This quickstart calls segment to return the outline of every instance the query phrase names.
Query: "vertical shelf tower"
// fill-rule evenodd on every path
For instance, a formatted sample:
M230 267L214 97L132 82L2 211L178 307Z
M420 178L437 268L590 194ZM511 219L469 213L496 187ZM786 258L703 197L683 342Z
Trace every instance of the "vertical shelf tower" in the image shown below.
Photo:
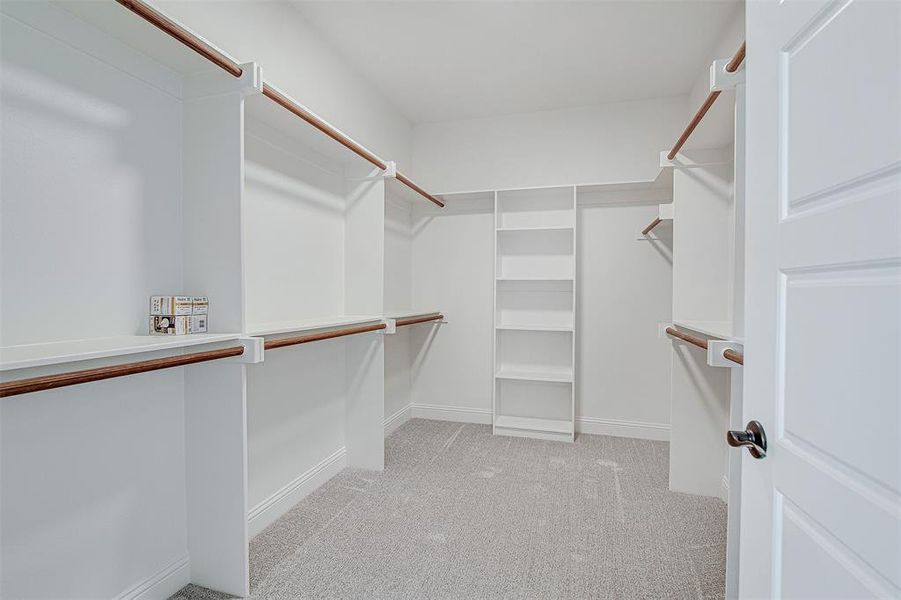
M495 272L493 433L565 441L574 440L575 396L576 188L564 187L501 191L495 194Z

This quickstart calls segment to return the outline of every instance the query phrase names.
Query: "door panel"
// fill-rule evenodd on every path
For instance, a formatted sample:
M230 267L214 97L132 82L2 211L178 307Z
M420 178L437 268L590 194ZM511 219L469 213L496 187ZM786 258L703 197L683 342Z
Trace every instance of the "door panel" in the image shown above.
M766 460L743 458L740 593L747 598L842 598L901 597L901 251L901 2L854 0L823 2L761 0L747 3L747 276L744 417L761 421L770 436Z

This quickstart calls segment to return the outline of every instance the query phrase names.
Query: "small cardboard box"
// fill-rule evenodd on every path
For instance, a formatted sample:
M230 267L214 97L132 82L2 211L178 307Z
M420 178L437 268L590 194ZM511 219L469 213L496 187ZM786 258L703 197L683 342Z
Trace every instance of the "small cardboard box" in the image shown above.
M189 315L193 314L193 298L190 296L151 296L150 307L150 314L156 316L174 316Z
M209 301L208 297L204 296L194 296L192 299L193 315L207 315L209 311Z

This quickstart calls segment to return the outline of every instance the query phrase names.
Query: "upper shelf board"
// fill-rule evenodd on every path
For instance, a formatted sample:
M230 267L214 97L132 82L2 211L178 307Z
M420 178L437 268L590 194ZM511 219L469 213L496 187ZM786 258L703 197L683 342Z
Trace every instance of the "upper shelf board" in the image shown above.
M82 339L2 347L0 351L0 371L29 368L61 364L80 361L182 348L241 339L242 333L223 333L221 334L199 334L163 336L140 335Z
M558 226L536 226L498 227L496 231L500 233L507 232L517 232L540 231L570 231L575 228L571 225L560 225Z
M276 137L280 139L286 138L293 143L301 146L305 149L325 158L329 163L354 170L351 174L356 176L365 173L375 176L382 176L382 171L360 156L268 97L261 94L254 94L246 97L244 105L245 117L245 129L250 133L271 141ZM289 95L279 90L285 97ZM319 164L326 167L331 166Z
M681 328L690 330L707 336L725 340L730 340L734 339L732 335L732 326L731 322L725 321L698 321L674 320L673 324Z
M75 16L174 71L181 74L195 73L201 71L213 69L220 70L224 75L232 77L208 60L169 35L113 0L102 1L94 0L52 0L51 5ZM238 61L195 32L179 23L179 25L223 55L237 63Z
M442 208L428 201L423 202L424 198L416 194L418 200L411 203L417 216L426 217L435 215L458 214L481 214L494 212L494 191L474 191L472 192L446 193L435 194L446 206ZM404 187L398 181L396 186L388 186L391 194L394 187ZM410 189L409 194L415 194Z
M398 320L399 319L405 319L431 315L436 314L443 314L438 310L428 310L407 309L403 310L390 310L385 313L385 318Z
M302 333L310 331L382 322L383 317L375 315L335 315L331 316L313 318L294 321L262 323L248 326L247 336L258 336L277 335L291 333Z

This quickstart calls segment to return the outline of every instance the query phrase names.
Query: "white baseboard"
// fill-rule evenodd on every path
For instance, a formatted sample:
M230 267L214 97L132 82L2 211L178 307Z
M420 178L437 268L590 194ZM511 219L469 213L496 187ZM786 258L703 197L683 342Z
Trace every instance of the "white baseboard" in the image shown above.
M342 447L312 467L248 511L248 534L252 537L261 531L291 509L297 503L337 474L347 466L346 448Z
M723 475L721 480L720 491L720 499L724 502L728 504L729 500L729 479L728 475Z
M668 441L670 437L670 425L648 422L607 419L583 416L576 418L576 430L581 433L653 440Z
M668 441L670 434L670 425L648 422L607 419L592 417L576 417L576 430L581 433L664 441ZM490 409L420 404L410 404L411 413L409 417L399 411L390 417L389 421L403 418L417 418L481 424L492 424L492 414ZM386 432L388 428L388 421L386 421Z
M411 404L412 412L412 418L417 418L481 424L491 424L492 420L492 411L488 409L436 405L416 404Z
M175 560L156 573L140 581L115 597L115 600L154 600L160 598L168 598L190 583L190 563L188 555L184 555Z
M387 437L412 417L412 404L407 405L385 419L384 426L384 435Z

